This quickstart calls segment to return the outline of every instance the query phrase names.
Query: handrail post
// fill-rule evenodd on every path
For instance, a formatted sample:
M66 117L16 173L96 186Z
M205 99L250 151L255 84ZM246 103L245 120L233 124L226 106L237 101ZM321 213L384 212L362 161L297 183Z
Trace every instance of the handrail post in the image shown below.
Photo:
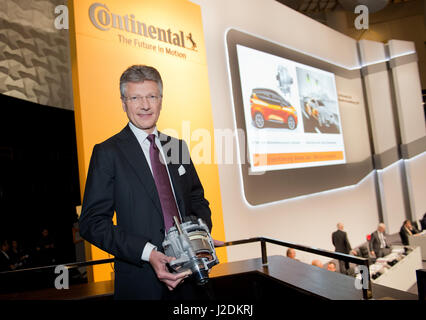
M363 293L363 298L364 300L368 300L372 299L372 287L370 274L369 265L369 261L367 260L365 264L366 269L366 273L367 279L366 278L367 284L368 285L363 285L362 289Z
M268 264L267 256L266 243L264 239L262 237L260 241L261 243L261 249L262 265L264 266Z

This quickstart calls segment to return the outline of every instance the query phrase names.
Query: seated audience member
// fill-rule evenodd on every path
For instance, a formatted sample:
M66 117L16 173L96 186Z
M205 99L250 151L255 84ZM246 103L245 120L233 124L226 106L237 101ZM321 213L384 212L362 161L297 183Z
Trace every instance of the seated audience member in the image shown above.
M373 260L375 260L375 256L371 254L370 250L368 248L368 243L367 245L361 246L354 251L356 251L356 255L362 257L362 258L366 258L370 260L370 263L374 263Z
M417 233L415 234L421 233L421 226L419 224L420 220L418 221L411 221L412 226L413 230Z
M368 250L367 246L360 246L356 251L356 255L357 255L363 258L369 258L370 256L369 250Z
M404 245L408 245L409 243L409 236L419 233L419 231L413 227L410 220L405 220L402 226L401 227L399 234L401 238L401 240Z
M420 221L421 226L422 230L426 230L426 212L423 217Z
M312 261L312 265L315 266L322 268L323 268L323 266L322 262L316 259Z
M56 246L55 245L54 240L49 233L49 231L47 228L43 228L41 232L41 236L36 245L37 259L37 264L40 265L50 265L55 263L56 262L55 251Z
M286 252L286 256L289 258L299 261L300 260L296 259L296 251L292 248L288 248Z
M29 255L24 252L19 245L17 240L12 240L11 242L11 246L10 250L9 255L13 263L16 267L17 269L25 267L28 261Z
M355 249L354 248L355 254L353 254L362 258L365 258L369 260L370 265L375 263L376 259L375 255L372 254L368 247L368 243L367 245L363 245ZM355 276L357 266L356 265L350 267L347 275L351 276Z
M336 266L334 262L329 262L327 265L327 270L330 271L335 272L336 270Z
M5 271L11 271L15 269L15 266L9 255L10 251L10 246L8 241L6 240L1 240L0 247L0 272Z
M387 255L391 252L391 247L389 243L388 243L386 239L385 234L386 227L384 223L380 223L377 228L377 230L372 233L371 236L370 244L371 254L375 256L377 258L383 257Z

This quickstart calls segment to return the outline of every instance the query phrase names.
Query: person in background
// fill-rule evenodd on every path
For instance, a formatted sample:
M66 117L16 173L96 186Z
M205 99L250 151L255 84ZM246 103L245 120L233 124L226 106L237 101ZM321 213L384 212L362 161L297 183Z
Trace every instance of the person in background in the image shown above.
M23 251L19 245L17 240L12 240L11 243L11 248L9 254L10 257L13 263L17 269L21 269L25 267L27 264L27 260L29 257L29 255Z
M329 262L327 265L327 270L330 271L335 272L336 270L336 264L333 262Z
M344 225L340 222L338 223L337 224L337 229L336 231L332 233L332 242L335 248L335 252L337 252L346 254L350 254L357 255L356 251L352 250L351 246L348 239L347 234L344 230ZM339 269L340 273L347 274L348 274L349 268L349 263L341 260L339 260Z
M296 259L296 251L292 248L288 248L286 252L286 256L291 259L293 259L298 261L300 260Z
M16 269L16 268L10 256L10 246L8 241L6 240L1 240L0 247L0 272L5 271L11 271Z
M321 268L323 268L323 266L322 262L316 259L314 260L313 260L311 264L314 266Z
M402 226L401 226L399 234L401 238L402 243L405 245L409 245L409 236L415 235L419 233L419 231L415 228L412 225L410 220L405 220Z
M420 221L422 231L426 230L426 212L423 217Z
M371 254L375 256L377 258L383 257L387 255L391 252L391 247L389 243L387 241L385 235L386 227L384 223L380 223L378 226L376 231L375 231L371 234L370 245Z
M36 245L36 252L38 257L37 262L38 265L51 265L55 264L56 260L56 257L55 252L56 248L53 237L50 234L48 229L44 227L41 232L41 236Z

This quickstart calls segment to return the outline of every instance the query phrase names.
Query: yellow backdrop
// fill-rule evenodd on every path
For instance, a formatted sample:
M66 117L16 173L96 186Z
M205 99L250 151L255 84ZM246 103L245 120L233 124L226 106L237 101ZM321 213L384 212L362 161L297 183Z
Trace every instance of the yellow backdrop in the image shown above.
M211 205L213 225L212 237L224 241L224 230L218 172L218 168L213 159L214 133L207 72L206 57L200 7L186 0L105 0L98 4L95 0L79 0L70 2L70 22L74 100L81 189L83 194L91 153L94 145L105 140L122 129L127 123L127 116L122 110L119 91L119 76L129 66L135 64L151 65L158 69L162 76L164 85L163 96L163 106L158 126L159 130L185 139L190 148L197 156L193 160L205 190L205 194ZM111 265L100 265L93 267L93 274L89 273L89 277L96 281L110 280L113 270ZM93 246L86 244L86 258L94 260L108 258L108 254ZM218 256L221 262L226 261L226 251L218 249Z

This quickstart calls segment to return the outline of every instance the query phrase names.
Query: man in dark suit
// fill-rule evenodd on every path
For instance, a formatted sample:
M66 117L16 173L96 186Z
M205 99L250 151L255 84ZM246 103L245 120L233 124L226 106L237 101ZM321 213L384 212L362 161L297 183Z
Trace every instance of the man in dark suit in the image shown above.
M426 230L426 212L423 217L420 221L421 226L421 230Z
M332 242L335 247L335 252L337 252L346 254L353 253L351 254L356 254L356 252L352 250L351 246L348 239L347 234L344 230L344 226L340 221L337 225L337 229L336 231L332 233ZM339 260L339 269L340 273L347 274L348 274L349 268L349 263L341 260Z
M370 245L371 254L375 255L376 259L377 258L383 257L387 255L391 252L391 247L390 245L387 241L385 235L386 227L384 223L380 223L378 226L377 230L375 231L371 234Z
M11 271L15 269L15 265L13 263L12 259L11 259L9 250L10 248L9 242L6 240L1 240L0 245L0 272L5 271Z
M170 273L167 265L173 258L163 254L162 242L170 226L170 217L175 216L182 221L185 217L194 216L202 219L211 230L212 225L209 204L204 197L204 191L184 141L173 138L157 131L156 125L162 106L162 83L161 76L155 68L137 65L129 67L120 77L120 89L122 106L129 120L128 125L119 133L94 147L89 167L79 225L81 237L115 257L115 287L114 298L119 299L163 299L186 298L192 287L191 281L180 284L189 273ZM163 170L163 180L159 180L157 170ZM112 218L115 211L118 225L113 225Z

